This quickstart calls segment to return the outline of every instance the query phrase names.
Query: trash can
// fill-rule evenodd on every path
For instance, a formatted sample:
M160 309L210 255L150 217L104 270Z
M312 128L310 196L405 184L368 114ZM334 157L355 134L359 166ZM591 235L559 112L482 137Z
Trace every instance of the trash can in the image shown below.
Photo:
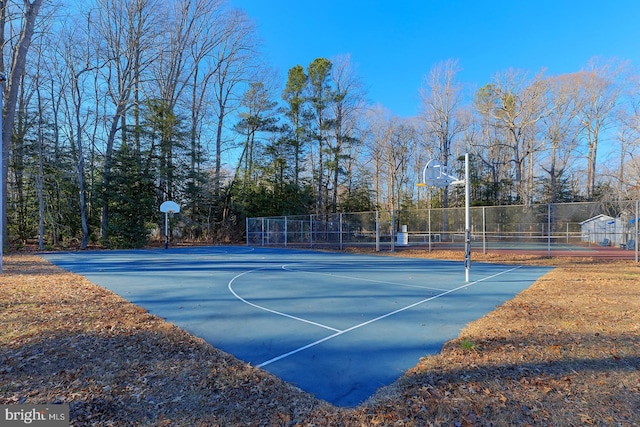
M396 246L408 246L408 238L407 225L402 225L401 227L402 231L397 233L397 239Z

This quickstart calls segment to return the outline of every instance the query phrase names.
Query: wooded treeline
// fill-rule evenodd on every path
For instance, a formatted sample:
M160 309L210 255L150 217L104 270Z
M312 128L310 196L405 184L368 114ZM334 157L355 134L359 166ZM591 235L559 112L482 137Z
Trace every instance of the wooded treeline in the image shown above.
M163 200L177 201L182 212L173 219L172 230L186 239L214 242L241 240L246 217L461 205L460 189L418 189L424 164L433 157L460 175L463 153L470 152L472 164L472 205L523 204L640 197L640 79L626 61L595 59L575 73L551 76L542 71L510 70L497 72L492 80L476 88L458 81L460 66L456 60L446 60L425 71L423 87L417 88L423 107L419 116L403 119L368 101L364 85L348 55L292 66L286 76L276 76L259 53L258 35L249 17L222 0L90 0L72 7L43 2L23 68L16 67L29 6L39 2L1 1L3 56L0 71L8 77L2 85L5 102L3 118L11 124L5 132L7 238L15 246L37 238L39 246L103 244L108 247L140 247L163 228L164 215L157 210ZM15 107L15 121L8 116Z

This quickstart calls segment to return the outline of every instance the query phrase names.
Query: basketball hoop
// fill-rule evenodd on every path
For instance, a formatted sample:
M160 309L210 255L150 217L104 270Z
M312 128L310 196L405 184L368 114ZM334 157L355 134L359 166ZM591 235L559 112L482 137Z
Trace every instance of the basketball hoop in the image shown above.
M460 180L455 176L447 173L445 166L435 159L432 159L428 161L423 170L423 182L416 185L423 187L429 186L430 187L443 188L450 185L461 185L465 184L465 180Z
M469 167L469 156L467 152L465 155L465 175L464 179L460 179L453 175L447 173L446 168L441 163L434 159L429 160L426 164L423 170L422 182L417 184L418 187L429 187L444 188L450 185L465 185L465 259L464 263L465 271L465 279L469 283L469 272L471 264L470 221Z
M168 249L169 241L169 214L173 215L175 213L179 213L180 209L179 205L173 201L164 201L160 206L160 212L165 213L165 249Z

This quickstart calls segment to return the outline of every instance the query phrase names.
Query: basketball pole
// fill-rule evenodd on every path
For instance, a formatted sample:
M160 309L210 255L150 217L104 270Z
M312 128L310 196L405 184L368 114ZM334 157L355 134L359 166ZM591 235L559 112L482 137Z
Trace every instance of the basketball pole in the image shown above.
M465 152L465 259L464 263L465 267L465 278L466 282L469 282L469 272L471 264L471 243L470 220L470 195L469 162L469 154Z
M167 200L160 205L160 212L165 213L165 249L168 249L169 245L169 214L179 213L180 209L179 205L173 201Z
M169 224L168 226L169 220L169 211L165 212L165 249L168 249L169 243L169 233L168 235L169 229Z

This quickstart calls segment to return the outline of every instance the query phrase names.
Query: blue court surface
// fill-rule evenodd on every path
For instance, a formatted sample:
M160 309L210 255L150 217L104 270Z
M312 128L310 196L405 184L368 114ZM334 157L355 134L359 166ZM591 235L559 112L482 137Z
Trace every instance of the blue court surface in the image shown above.
M299 250L217 246L147 250L46 253L43 257L65 269L79 274L178 326L246 362L264 369L328 402L342 406L356 406L376 392L378 388L392 383L423 356L438 353L446 341L455 338L466 324L481 317L529 286L550 268L473 263L466 283L463 262L382 256L319 252Z

